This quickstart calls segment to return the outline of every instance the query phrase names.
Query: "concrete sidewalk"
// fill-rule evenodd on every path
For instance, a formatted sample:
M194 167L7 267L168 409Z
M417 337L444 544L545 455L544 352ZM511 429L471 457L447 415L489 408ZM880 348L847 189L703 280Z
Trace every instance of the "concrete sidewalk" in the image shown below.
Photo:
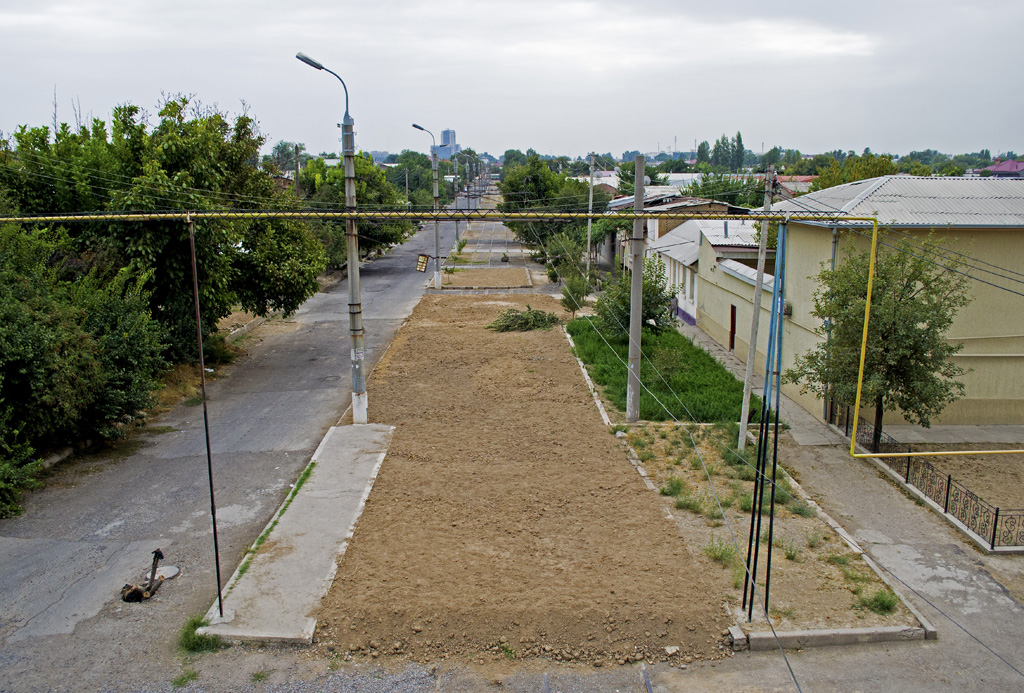
M223 592L223 619L215 602L206 615L211 624L198 632L216 635L230 641L249 641L311 643L316 624L315 611L332 583L339 559L344 553L386 453L395 427L379 424L332 426L311 459L312 471L299 490L291 494L225 586Z

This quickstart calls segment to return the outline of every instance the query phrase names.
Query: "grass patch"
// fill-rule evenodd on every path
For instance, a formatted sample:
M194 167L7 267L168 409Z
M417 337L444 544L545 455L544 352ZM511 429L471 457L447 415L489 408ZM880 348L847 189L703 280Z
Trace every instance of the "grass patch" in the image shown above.
M182 688L194 681L198 679L199 673L193 669L187 669L170 681L173 688Z
M640 397L640 418L652 421L664 421L671 418L712 422L738 420L742 401L742 382L705 350L674 330L666 330L656 333L645 329L642 338L645 352L651 357L642 361L640 376L643 387ZM603 388L605 396L620 410L625 411L627 371L622 365L628 357L628 340L626 335L609 332L600 335L590 321L581 318L569 322L566 326L576 345L576 354L589 367L592 379ZM750 409L753 419L760 414L760 399L752 395ZM669 408L667 413L661 403Z
M510 644L506 643L501 643L500 648L503 655L507 658L511 660L517 658L517 652L512 648Z
M812 532L805 533L805 542L808 549L815 549L820 544L822 537L820 530L816 529Z
M252 673L251 679L253 683L260 683L266 680L270 673L262 670Z
M212 635L201 635L196 632L198 628L208 625L208 621L201 615L189 617L179 633L178 646L182 651L190 653L212 652L221 650L226 646L219 637Z
M712 536L710 542L704 547L703 552L708 558L724 566L732 565L736 561L737 555L735 547Z
M683 494L686 489L686 481L680 477L670 476L663 487L660 490L661 495L674 497L678 497Z
M856 603L855 608L866 609L883 616L891 614L896 608L899 602L898 597L890 589L882 589L875 592L869 597L861 597Z
M674 505L678 509L685 509L698 514L703 514L704 510L704 506L700 497L691 495L686 495L677 499Z

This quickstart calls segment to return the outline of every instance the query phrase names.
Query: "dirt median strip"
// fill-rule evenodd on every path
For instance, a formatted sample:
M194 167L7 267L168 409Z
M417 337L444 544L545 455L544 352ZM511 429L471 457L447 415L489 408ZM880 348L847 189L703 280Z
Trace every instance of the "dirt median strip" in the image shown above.
M503 309L526 306L560 312L556 299L534 295L467 296L427 295L414 312L369 382L371 420L397 426L392 444L331 591L322 607L316 640L321 646L365 655L398 654L421 660L458 656L518 659L532 657L606 663L669 658L665 648L677 647L682 660L722 656L728 619L720 599L726 580L695 547L689 547L665 516L662 501L647 490L599 416L560 330L500 334L484 329Z

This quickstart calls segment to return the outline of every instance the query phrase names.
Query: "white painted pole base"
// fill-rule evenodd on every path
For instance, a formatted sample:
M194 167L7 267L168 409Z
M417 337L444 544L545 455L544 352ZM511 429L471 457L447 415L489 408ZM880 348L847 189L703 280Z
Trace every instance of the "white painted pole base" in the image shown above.
M352 402L353 424L364 424L368 423L368 401L367 393L352 393Z
M442 289L442 275L440 271L436 271L434 275L434 285L436 289Z

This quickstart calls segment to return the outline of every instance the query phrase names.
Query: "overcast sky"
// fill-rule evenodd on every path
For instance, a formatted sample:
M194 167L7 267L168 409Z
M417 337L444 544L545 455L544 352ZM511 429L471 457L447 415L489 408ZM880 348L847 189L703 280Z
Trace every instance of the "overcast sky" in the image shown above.
M1024 3L1020 0L861 0L857 2L624 0L475 0L284 1L280 0L67 0L0 0L0 130L7 136L20 124L50 125L56 86L58 120L74 123L73 101L85 114L108 120L112 106L128 102L155 112L163 94L185 93L235 114L245 101L269 141L302 141L310 152L337 151L345 97L338 81L295 60L295 52L304 51L341 75L349 89L359 148L366 150L428 150L430 137L409 127L415 121L432 130L455 129L459 144L498 155L509 147L555 154L692 149L694 142L742 132L746 147L756 151L776 145L816 153L835 149L900 153L929 147L952 154L987 149L1024 153L1024 84L1021 55Z

